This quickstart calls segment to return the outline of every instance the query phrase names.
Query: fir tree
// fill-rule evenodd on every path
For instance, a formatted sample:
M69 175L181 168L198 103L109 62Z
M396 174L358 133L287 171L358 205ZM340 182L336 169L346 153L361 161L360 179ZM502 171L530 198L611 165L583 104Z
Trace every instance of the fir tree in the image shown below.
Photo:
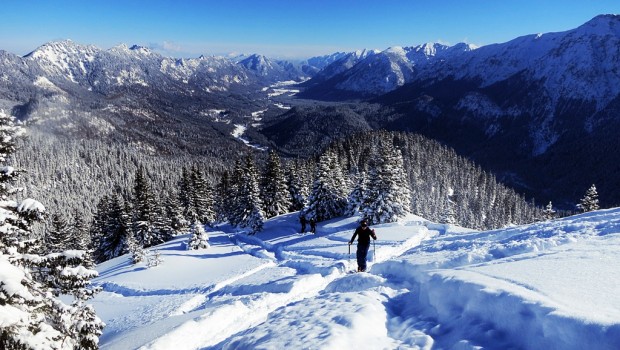
M395 222L398 218L410 213L411 206L409 185L404 171L402 155L399 150L395 149L389 141L385 140L382 145L380 154L377 154L374 159L374 169L371 169L363 210L365 217L373 224Z
M348 197L348 202L347 207L345 211L345 215L350 216L356 215L360 213L364 205L364 193L367 191L366 186L366 173L361 173L356 176L356 178L354 187Z
M190 223L196 218L196 214L192 199L194 198L193 189L191 175L190 171L185 167L183 167L182 172L181 180L179 182L179 200L182 210L184 216Z
M131 260L133 264L137 264L143 261L146 257L146 253L144 249L140 244L135 238L133 234L128 234L126 238L126 246L127 250L131 255Z
M585 195L581 200L578 206L583 212L587 212L597 210L599 209L599 203L597 190L594 183L588 190Z
M90 240L90 236L82 216L78 211L74 211L73 215L72 234L72 239L68 249L84 250L88 250L91 243Z
M203 173L199 170L197 166L193 166L191 173L191 188L190 194L192 205L191 205L198 219L204 224L212 225L215 220L215 216L213 200L213 193L205 181Z
M320 157L311 193L308 199L308 204L303 210L307 218L313 218L318 222L326 220L342 215L347 204L345 192L346 188L342 179L342 173L337 160L336 154L328 150Z
M133 233L140 244L145 248L165 242L167 234L160 229L157 224L159 211L155 204L155 197L145 171L143 167L139 167L136 173L134 182L133 201L134 206L133 215Z
M287 184L289 193L289 197L291 200L291 204L288 211L297 211L303 209L306 203L309 193L309 189L306 180L307 176L307 172L304 167L304 163L298 160L296 160L290 164L287 171Z
M46 251L51 253L60 252L70 248L74 241L73 233L71 229L64 218L59 214L53 214L52 219L46 234Z
M263 207L266 217L268 218L287 213L291 203L285 176L283 171L280 158L274 151L270 151L265 173L263 177L262 190Z
M238 226L249 229L249 234L254 234L262 230L264 220L265 216L262 210L262 201L260 197L260 191L258 183L258 173L254 164L253 156L248 155L246 159L241 179L241 183L238 186L235 215L238 220Z
M224 222L228 220L230 215L231 208L233 207L232 202L232 198L231 194L232 190L228 171L225 171L222 175L219 182L216 187L214 195L214 206L216 214L216 222Z
M454 197L450 195L446 196L444 211L442 217L440 221L442 224L446 224L453 225L457 224L456 216L455 211L455 204L453 200L452 200Z
M245 179L245 171L242 163L240 159L236 159L235 164L230 183L230 190L227 202L229 206L227 215L229 223L234 226L238 226L242 219L244 214L242 210L243 209L243 205L241 197L242 195L242 186Z
M556 212L553 208L551 200L542 212L543 218L545 220L551 220L555 218L556 216Z
M209 242L209 237L204 228L203 223L202 225L197 219L193 224L191 228L191 235L188 242L187 247L188 250L206 249L210 247Z
M169 223L172 235L174 236L186 232L189 226L187 221L183 215L181 206L177 195L170 193L166 196L164 208L165 212L165 217L169 219Z
M146 255L146 263L149 268L152 267L158 266L164 261L161 257L161 253L156 249L152 250L149 250Z
M106 231L106 224L108 220L110 213L111 203L110 198L105 194L98 202L96 211L91 222L89 230L90 241L89 248L93 252L93 256L94 260L99 262L103 261L101 256L97 256L99 247Z
M124 203L120 196L116 196L109 204L108 213L105 218L106 220L99 238L97 240L98 245L95 249L95 261L102 262L119 256L129 252L127 241L133 234L130 218Z

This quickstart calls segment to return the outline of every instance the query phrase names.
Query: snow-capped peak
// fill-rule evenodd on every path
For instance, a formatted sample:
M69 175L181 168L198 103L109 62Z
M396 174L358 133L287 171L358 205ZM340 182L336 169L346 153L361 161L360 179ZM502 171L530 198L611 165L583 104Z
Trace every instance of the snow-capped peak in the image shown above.
M358 50L354 52L353 51L353 56L359 59L362 59L372 55L376 54L380 52L380 50L372 49L365 49L361 50Z
M150 55L154 53L149 49L149 48L135 44L128 49L132 51L144 55Z
M47 60L53 62L57 62L60 58L78 54L93 54L101 50L93 46L84 46L76 43L69 39L59 41L55 41L44 44L39 47L25 56L27 58L41 60Z
M394 47L390 47L384 51L385 53L390 54L394 54L402 56L405 56L406 54L405 50L400 46L392 46Z

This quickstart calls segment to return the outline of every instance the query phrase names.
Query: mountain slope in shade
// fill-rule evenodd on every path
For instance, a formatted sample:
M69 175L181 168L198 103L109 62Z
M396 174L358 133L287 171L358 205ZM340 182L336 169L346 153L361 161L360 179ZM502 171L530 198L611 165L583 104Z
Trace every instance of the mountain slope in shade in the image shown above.
M620 140L610 131L620 127L620 118L617 112L620 99L620 16L602 15L575 29L566 32L524 36L503 44L489 45L464 54L457 60L447 59L422 69L414 81L381 97L377 101L398 109L402 117L386 126L393 129L417 131L444 142L503 176L506 181L543 201L550 200L570 208L593 182L607 198L602 199L608 206L620 202L619 156L614 150L620 148Z
M460 44L450 47L438 44L388 49L360 61L326 80L320 80L320 73L304 84L308 87L300 96L325 100L346 100L367 99L381 104L396 112L372 127L418 132L443 142L497 174L507 183L540 202L552 201L570 210L591 184L595 183L601 191L601 201L607 205L620 204L620 156L614 151L620 147L620 139L612 132L620 126L620 117L617 112L620 105L620 15L600 15L576 29L555 33L528 35L503 43L476 48L470 45Z

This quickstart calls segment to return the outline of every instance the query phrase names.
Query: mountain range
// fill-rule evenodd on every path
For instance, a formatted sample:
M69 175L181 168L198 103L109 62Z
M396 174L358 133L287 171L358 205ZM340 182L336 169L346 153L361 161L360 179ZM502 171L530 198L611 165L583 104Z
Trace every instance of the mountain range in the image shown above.
M563 32L527 35L507 42L478 47L463 43L450 46L439 43L332 54L296 62L273 59L257 54L232 58L207 56L189 59L166 58L144 47L121 45L106 50L69 41L51 42L22 57L0 50L0 106L35 127L54 134L77 138L99 138L139 146L154 154L189 153L204 156L233 158L248 147L232 135L237 125L246 125L245 136L256 142L288 153L307 156L333 138L367 129L384 129L417 132L441 141L499 175L503 181L543 203L550 200L569 208L593 182L600 189L602 202L607 205L620 204L620 141L615 132L620 125L620 15L601 15L577 28ZM275 92L278 81L299 81L297 98ZM304 133L298 133L302 122Z
M542 200L557 200L567 205L578 198L592 182L604 189L607 203L620 203L619 154L620 139L614 133L620 125L618 113L620 98L620 15L601 15L575 29L564 32L528 35L503 43L476 48L470 45L458 44L451 47L438 44L428 44L415 47L391 48L361 60L350 68L325 80L308 80L302 97L329 100L366 99L394 110L392 118L379 126L389 129L418 132L439 140L453 147L461 154L471 158L502 176L506 182Z

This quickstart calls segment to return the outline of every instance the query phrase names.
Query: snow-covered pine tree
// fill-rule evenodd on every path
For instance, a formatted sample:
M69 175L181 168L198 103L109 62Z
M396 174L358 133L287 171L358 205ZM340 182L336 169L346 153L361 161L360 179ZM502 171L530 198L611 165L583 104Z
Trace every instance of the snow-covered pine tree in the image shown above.
M157 209L155 203L155 198L144 168L141 165L137 170L134 181L133 200L134 209L133 214L133 230L135 237L142 246L146 248L166 241L161 236L161 234L155 224L157 217Z
M207 184L203 174L196 165L191 169L191 185L192 187L191 194L192 207L193 207L198 219L204 224L211 225L215 222L215 215L212 191Z
M555 218L556 216L556 212L553 208L553 207L551 200L542 212L543 218L543 220L551 220Z
M375 154L373 163L374 169L371 169L368 184L363 211L365 217L373 224L395 222L398 218L410 213L411 203L411 193L409 187L409 183L403 165L403 159L399 150L395 148L389 139L382 140L379 153Z
M318 222L330 219L338 216L343 215L346 204L346 189L343 185L342 176L336 155L333 151L327 150L319 159L314 182L312 188L307 205L303 210L308 219L313 218ZM344 187L336 187L337 184Z
M60 214L54 213L52 217L49 227L46 233L45 246L44 250L49 253L57 253L71 248L74 241L72 229L64 218Z
M593 184L587 191L585 195L581 200L578 206L583 212L587 212L597 210L599 209L599 202L597 190L595 185Z
M160 251L156 249L152 249L154 250L148 250L146 256L146 264L149 268L152 267L159 266L163 261Z
M442 217L440 221L442 224L446 224L453 225L457 224L456 216L455 211L455 205L456 205L453 200L453 196L448 196L446 197L444 210Z
M364 205L364 194L367 190L366 187L367 178L366 173L363 172L356 175L353 189L348 197L348 202L347 207L345 210L345 215L351 216L359 214Z
M61 253L51 253L42 258L45 265L39 265L39 276L45 276L43 283L49 287L53 295L72 295L74 299L70 306L60 302L56 302L57 312L53 318L54 322L64 329L66 334L65 344L69 345L68 349L98 349L98 339L105 325L97 316L93 307L85 302L101 290L101 288L91 288L91 279L98 276L97 271L91 269L94 265L87 251L81 250L68 250Z
M232 207L231 200L231 194L232 188L230 182L230 176L228 171L225 171L222 175L219 182L216 187L214 194L214 206L216 214L216 222L223 222L227 221Z
M210 247L209 241L209 237L204 228L204 225L197 220L192 224L190 231L191 235L187 244L187 249L189 250L206 249Z
M258 172L255 166L253 157L249 154L246 158L241 179L241 183L238 185L236 217L239 219L238 226L249 229L249 234L254 234L262 230L265 218L265 214L262 210L263 204L260 195L260 189L258 183Z
M85 250L89 250L90 244L90 235L81 214L77 211L73 211L72 236L72 241L68 249Z
M175 233L174 229L172 227L172 217L167 216L167 204L163 193L161 198L157 201L158 204L155 208L155 215L153 223L153 229L156 234L156 240L157 244L171 240L174 237Z
M241 201L241 189L244 181L245 171L241 159L236 159L232 175L230 181L230 191L227 197L228 209L228 220L230 224L234 226L238 226L242 219L242 209L243 207Z
M291 203L290 196L285 175L282 169L281 159L273 149L269 154L265 172L262 183L261 189L263 202L263 206L266 217L268 218L287 213Z
M133 234L130 218L122 199L118 194L115 198L109 201L108 214L104 216L105 220L103 227L98 239L94 254L96 263L102 262L119 256L128 253L127 239Z
M309 188L306 180L307 176L307 171L304 166L307 163L297 159L294 162L290 162L286 172L287 178L287 184L289 193L289 197L291 200L291 204L288 211L295 211L303 209L309 194Z
M165 199L165 206L164 204L165 215L169 220L170 227L172 231L173 236L187 232L189 225L187 221L183 215L182 209L179 201L178 196L173 193L168 193Z
M133 234L128 234L126 238L126 243L127 251L131 254L130 258L133 264L137 264L145 260L146 254L145 250L135 238Z
M0 179L0 324L0 349L96 349L101 329L103 325L89 305L80 309L65 304L53 296L59 292L46 284L53 280L49 272L57 271L56 267L49 265L53 257L42 257L37 254L39 248L32 238L32 223L42 219L45 208L36 200L29 198L19 203L10 197L16 192L9 186L19 173L10 166L6 165L7 157L15 151L15 139L25 131L15 124L12 117L0 110ZM90 309L90 319L81 317L76 311ZM83 337L77 336L73 330L81 325L89 328L81 327ZM81 341L87 338L92 340L81 345ZM74 291L80 289L74 286L69 290ZM87 271L85 268L75 270ZM81 279L81 284L87 279ZM33 276L32 271L38 272Z
M178 195L180 204L182 207L182 211L185 218L188 222L192 222L195 218L196 214L192 199L195 197L193 193L194 190L192 185L191 174L190 170L186 167L182 167L182 174L181 178L179 182L179 195Z
M98 262L102 261L98 255L97 257L99 247L106 231L106 224L111 211L111 201L109 195L103 195L100 199L96 207L97 208L90 225L89 230L90 243L88 248L94 253L92 253L94 261Z

